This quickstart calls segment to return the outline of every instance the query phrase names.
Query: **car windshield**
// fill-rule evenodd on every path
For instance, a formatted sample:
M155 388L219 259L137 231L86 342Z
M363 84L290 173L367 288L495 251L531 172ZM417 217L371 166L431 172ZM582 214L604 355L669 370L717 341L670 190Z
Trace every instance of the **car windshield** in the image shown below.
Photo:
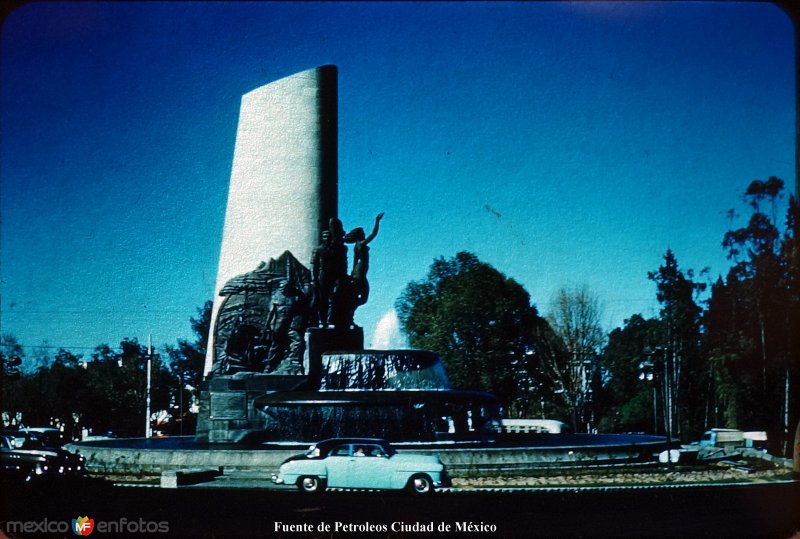
M37 436L33 435L30 433L25 433L16 437L16 444L18 448L25 449L44 449L46 446L43 440Z
M50 447L60 447L64 445L64 441L63 436L60 432L56 431L47 431L43 432L37 432L36 435L42 442L45 446Z

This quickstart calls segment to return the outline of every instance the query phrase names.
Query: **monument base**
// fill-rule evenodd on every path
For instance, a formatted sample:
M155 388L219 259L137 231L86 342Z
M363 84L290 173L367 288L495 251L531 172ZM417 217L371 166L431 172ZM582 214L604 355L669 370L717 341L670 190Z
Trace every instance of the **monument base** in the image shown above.
M301 389L313 391L320 389L322 363L322 355L327 352L350 350L363 350L363 329L357 325L348 330L339 330L332 328L311 327L307 330L308 384Z
M304 385L306 381L306 376L270 375L245 373L231 376L217 376L206 381L200 393L198 421L196 433L196 440L201 443L246 442L253 432L263 429L262 420L252 404L255 399L268 393L295 389Z
M306 335L306 376L252 373L252 372L213 376L204 381L200 392L198 420L195 439L199 443L260 443L265 426L263 417L254 406L254 401L259 397L276 392L311 391L319 389L322 358L322 353L338 350L363 350L363 329L357 326L348 330L329 328L308 328Z

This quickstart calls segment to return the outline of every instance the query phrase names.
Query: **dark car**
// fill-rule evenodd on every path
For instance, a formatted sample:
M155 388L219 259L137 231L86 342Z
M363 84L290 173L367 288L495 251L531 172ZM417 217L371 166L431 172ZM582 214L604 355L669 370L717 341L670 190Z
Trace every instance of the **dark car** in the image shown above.
M0 434L0 469L4 478L18 479L28 481L36 477L71 476L85 475L85 459L81 456L56 447L48 447L40 433L17 430L3 430Z
M34 436L39 438L43 442L46 447L59 448L66 444L66 440L62 432L58 429L50 427L27 427L29 428L19 429L24 432L33 433Z
M389 443L381 439L363 438L338 438L323 441L311 446L304 454L291 457L283 462L278 473L272 477L276 484L296 485L301 491L312 493L324 491L326 487L343 488L406 489L414 495L430 494L436 488L450 486L450 479L444 466L437 456L404 452L399 454Z

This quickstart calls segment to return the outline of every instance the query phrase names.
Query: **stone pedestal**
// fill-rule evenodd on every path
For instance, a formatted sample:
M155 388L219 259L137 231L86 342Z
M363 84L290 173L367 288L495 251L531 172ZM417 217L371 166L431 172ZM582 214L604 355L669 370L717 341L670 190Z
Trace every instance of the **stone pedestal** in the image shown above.
M354 328L344 331L331 328L311 328L307 330L308 342L307 350L309 371L308 383L301 389L310 390L318 390L320 386L322 359L322 353L347 350L354 351L363 350L363 331L361 327L355 326Z
M253 406L254 399L267 393L296 389L306 383L306 376L290 376L255 374L249 373L245 375L219 376L206 380L200 394L200 408L196 436L196 440L201 443L247 442L263 429L263 422Z
M253 405L255 399L269 393L319 389L323 352L363 349L363 330L359 326L345 331L332 328L311 328L306 331L308 375L304 376L246 373L227 376L213 376L205 381L200 393L200 406L195 440L199 443L260 443L265 428L264 421Z

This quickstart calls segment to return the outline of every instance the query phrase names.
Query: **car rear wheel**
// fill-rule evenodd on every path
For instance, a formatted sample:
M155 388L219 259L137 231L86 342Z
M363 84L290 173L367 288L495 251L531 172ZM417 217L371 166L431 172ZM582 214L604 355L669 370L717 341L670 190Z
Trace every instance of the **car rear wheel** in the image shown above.
M433 485L429 476L425 474L416 474L410 478L406 489L413 495L418 496L422 496L430 494L433 492Z
M311 476L305 476L298 479L297 485L300 490L306 493L311 494L315 494L322 493L325 489L325 485L323 480L317 477Z

